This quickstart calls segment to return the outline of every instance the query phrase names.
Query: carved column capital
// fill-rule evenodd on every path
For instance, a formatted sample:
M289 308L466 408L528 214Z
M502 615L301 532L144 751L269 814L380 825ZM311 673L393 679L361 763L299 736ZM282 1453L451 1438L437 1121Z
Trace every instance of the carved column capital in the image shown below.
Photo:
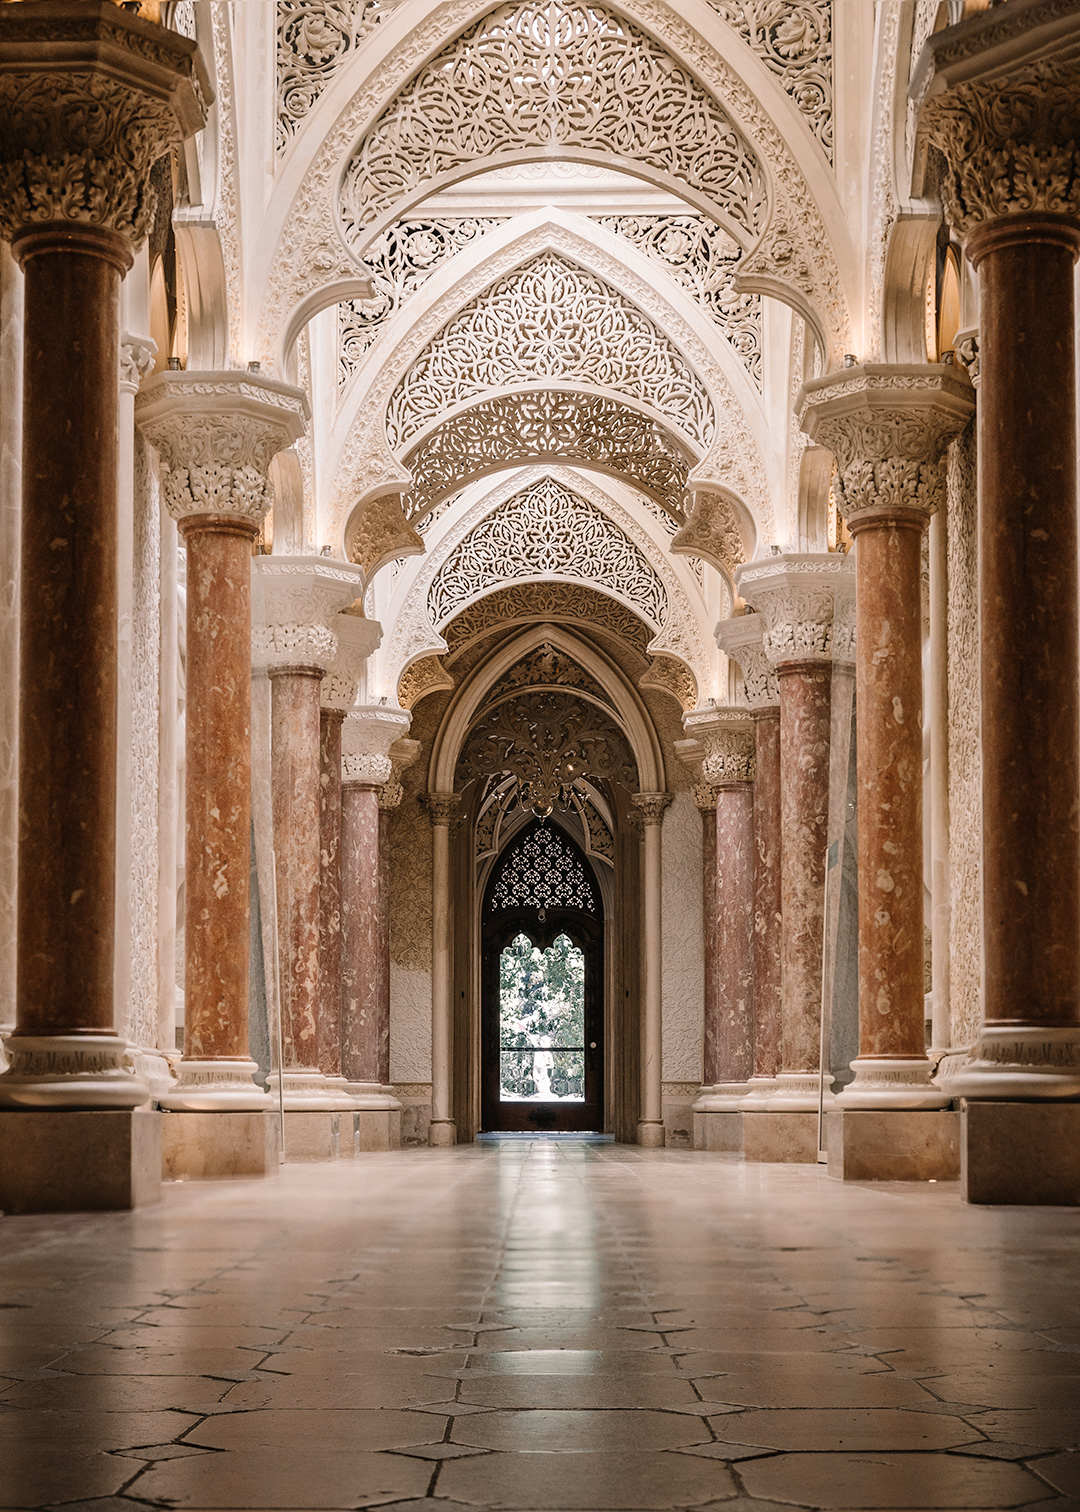
M694 784L691 792L696 806L703 814L715 812L718 796L718 788L710 782L701 781Z
M209 88L196 43L176 33L129 15L115 5L72 0L38 1L0 10L0 237L18 244L30 233L69 228L113 239L117 260L130 265L131 251L146 238L155 210L149 172L157 158L204 125Z
M157 449L161 461L163 498L170 514L181 524L201 516L227 516L255 530L274 500L268 474L272 458L302 436L311 413L304 391L258 374L235 372L161 372L143 384L136 401L136 419L148 441Z
M432 793L427 796L427 806L432 826L450 826L456 818L461 801L462 795L454 793Z
M334 617L332 628L337 638L337 648L334 660L321 685L321 704L324 709L352 710L355 706L367 659L382 641L382 626L377 622L345 610Z
M672 801L672 794L664 793L638 793L632 795L631 801L640 813L644 827L659 826L662 822L664 812Z
M399 807L404 795L403 786L396 776L392 775L377 791L377 803L380 811L391 811Z
M153 367L157 354L157 345L150 337L125 334L121 338L120 351L119 380L121 391L132 394L138 391L141 383Z
M1030 5L997 7L931 36L916 67L911 92L919 112L916 193L925 193L930 148L940 154L939 190L947 220L973 253L972 239L1004 222L1056 217L1080 247L1080 12L1065 0L1043 0Z
M312 669L324 675L337 655L338 640L333 625L339 612L353 603L363 592L364 580L361 568L319 557L268 557L253 558L253 653L257 664L272 672L293 669Z
M945 498L945 454L948 443L964 428L974 409L974 395L966 375L954 365L867 364L806 382L795 403L799 422L815 443L830 448L837 466L837 501L853 533L873 523L909 523L922 529Z
M714 630L717 644L739 667L742 672L748 707L755 711L779 707L779 684L775 668L765 653L762 642L765 625L764 617L757 613L748 613L718 623Z
M407 733L412 716L399 709L377 705L351 708L346 715L342 731L342 782L381 788L393 778L393 766L389 753L395 742Z
M854 661L854 562L838 554L781 554L744 565L737 573L738 592L758 611L763 621L762 648L771 665L781 671L787 665L811 662Z
M692 712L683 718L687 735L695 738L705 753L701 770L703 781L716 786L754 781L755 772L755 740L750 710L738 707L721 707Z

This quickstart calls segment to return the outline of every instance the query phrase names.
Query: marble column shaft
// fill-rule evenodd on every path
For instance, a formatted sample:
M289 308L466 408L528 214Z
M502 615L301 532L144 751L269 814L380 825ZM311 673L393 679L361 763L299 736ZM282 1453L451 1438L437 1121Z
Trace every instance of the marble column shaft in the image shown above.
M386 965L382 942L380 884L380 816L377 788L369 783L345 781L342 788L343 961L341 984L342 995L343 1071L350 1083L385 1085L388 1079L389 1016L383 1012Z
M744 782L719 785L716 812L716 884L718 911L716 934L717 993L716 1036L717 1082L745 1082L753 1071L754 1013L753 939L754 935L754 784Z
M320 819L320 685L325 669L317 666L270 667L272 742L272 787L281 987L282 1036L286 1070L318 1070Z
M452 1115L451 1060L452 1036L452 1012L450 978L451 959L450 826L460 801L460 795L450 794L429 794L428 804L432 827L432 1115L428 1140L433 1145L450 1145L456 1141L456 1129Z
M341 782L341 734L345 710L321 708L320 717L320 761L319 794L320 822L319 946L318 1064L325 1076L339 1077L342 1073L342 964L343 960L342 883L342 852L343 796Z
M375 973L378 989L378 996L376 1005L378 1025L377 1045L378 1049L377 1078L380 1085L390 1085L390 1020L391 1000L390 967L390 839L391 809L383 806L380 794L378 855L377 955Z
M710 784L701 783L696 796L702 816L704 971L703 1006L703 1085L709 1087L720 1079L718 1044L718 972L717 949L719 914L717 867L717 831L716 790Z
M754 845L753 917L754 1024L753 1077L774 1078L780 1068L782 999L781 763L780 712L778 705L754 710L756 774L753 801Z
M662 1064L663 1056L662 883L662 824L664 810L671 801L667 793L638 793L632 800L641 813L644 826L642 896L643 928L641 1037L640 1110L637 1141L647 1147L658 1147L664 1144Z
M831 665L825 661L783 663L777 667L780 690L782 948L782 1069L787 1072L819 1071L825 864L829 802Z

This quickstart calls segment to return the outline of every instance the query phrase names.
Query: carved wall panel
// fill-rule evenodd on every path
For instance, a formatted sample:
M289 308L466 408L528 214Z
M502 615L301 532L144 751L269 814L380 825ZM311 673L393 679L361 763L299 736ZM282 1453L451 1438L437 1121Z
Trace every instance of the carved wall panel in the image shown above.
M365 228L392 210L401 197L439 176L525 149L555 149L567 156L579 152L630 159L686 184L717 205L752 239L763 227L766 214L766 178L753 150L726 112L687 68L633 23L598 5L551 0L539 4L505 3L447 45L406 84L359 143L345 170L340 196L339 218L346 243L360 243Z
M483 402L454 417L422 441L405 460L415 484L406 501L406 516L413 520L472 479L501 468L552 460L582 463L623 475L650 495L682 523L686 480L691 462L687 452L656 420L606 397L546 390L505 396Z
M411 710L423 697L432 692L452 688L455 682L444 669L438 656L429 656L413 663L401 676L398 687L398 702L401 708Z
M491 706L503 698L532 687L564 688L587 692L597 701L613 708L612 701L607 691L572 658L549 643L545 643L531 652L507 671L494 683L485 696L485 705Z
M609 713L567 691L542 688L528 691L498 704L474 724L462 748L457 767L456 786L504 773L515 778L524 792L554 799L575 781L607 779L620 782L629 790L637 788L637 768L625 735Z
M326 85L389 9L378 0L277 0L277 24L276 53L277 95L276 144L278 153L283 152Z
M616 390L661 412L705 449L715 430L712 403L704 386L675 346L638 308L595 274L548 252L503 278L461 310L415 360L397 386L387 409L387 434L391 446L399 449L442 412L487 390L542 382L586 385Z
M833 94L832 0L721 0L707 0L710 5L739 34L778 79L832 163L834 146L832 103Z
M669 617L666 589L642 551L599 508L547 477L488 515L460 544L435 577L428 592L429 618L436 627L449 620L466 600L514 579L554 575L578 578L605 588L627 601L659 631Z

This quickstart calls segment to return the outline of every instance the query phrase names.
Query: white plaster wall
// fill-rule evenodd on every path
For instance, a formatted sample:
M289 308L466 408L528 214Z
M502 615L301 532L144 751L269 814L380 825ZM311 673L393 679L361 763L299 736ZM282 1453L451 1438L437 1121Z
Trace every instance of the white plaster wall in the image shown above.
M702 1047L704 971L702 899L702 820L689 792L678 792L665 815L662 834L663 984L663 1082L700 1082L702 1071Z
M431 1079L431 1021L432 1007L430 971L405 968L392 963L390 970L391 1059L390 1074L392 1083L429 1083Z

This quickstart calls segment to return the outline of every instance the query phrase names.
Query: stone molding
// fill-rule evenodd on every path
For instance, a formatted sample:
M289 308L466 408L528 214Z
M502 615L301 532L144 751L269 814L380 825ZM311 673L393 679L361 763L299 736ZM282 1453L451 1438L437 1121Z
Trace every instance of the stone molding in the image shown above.
M854 562L847 556L831 554L781 554L745 565L737 573L738 592L757 610L763 620L762 649L773 667L782 670L786 664L811 662L854 662L855 594Z
M973 1054L948 1081L951 1096L1002 1101L1055 1101L1080 1099L1080 1030L1074 1026L1010 1026L983 1023Z
M355 706L367 660L381 643L382 628L379 622L346 612L341 612L334 618L332 627L337 639L337 648L334 660L321 685L321 704L324 709L347 711Z
M705 753L700 772L704 781L715 786L754 781L755 774L755 734L749 710L739 707L715 707L685 714L682 722L687 736L696 740Z
M945 499L947 445L965 426L974 409L974 395L964 370L949 365L867 364L806 382L795 403L798 422L816 444L830 448L836 463L837 504L854 532L871 517L887 518L890 513L915 511L927 521Z
M1080 12L1071 0L1025 0L989 11L931 36L920 58L910 91L919 114L916 193L926 192L928 148L940 154L939 191L947 220L962 239L990 225L1017 218L1053 216L1076 222L1080 217Z
M41 0L0 11L0 236L10 241L26 231L66 225L108 233L135 248L147 237L155 212L155 196L150 184L151 167L165 152L203 128L210 92L202 58L193 40L129 15L114 4L76 0Z
M979 390L981 374L980 363L979 327L972 327L956 332L954 350L956 359L966 372L975 391Z
M379 788L392 778L392 764L388 757L367 753L349 753L342 754L342 784L373 788Z
M639 793L631 795L631 801L640 814L643 825L647 827L661 825L664 812L673 800L673 794L664 793Z
M877 1058L860 1056L850 1063L855 1078L836 1095L835 1106L840 1109L866 1109L883 1108L932 1110L947 1107L953 1094L941 1088L933 1079L933 1067L928 1059Z
M728 657L737 663L743 675L743 683L748 705L752 711L779 707L779 684L775 668L765 653L762 642L765 624L762 614L750 613L719 622L715 628L715 637L718 645Z
M256 664L272 672L304 668L327 672L337 655L338 639L332 626L338 613L352 604L364 591L364 574L359 567L318 557L269 557L253 558L253 652Z
M252 1078L258 1071L256 1063L247 1057L204 1060L181 1060L176 1067L176 1084L157 1099L161 1107L171 1111L192 1112L209 1111L214 1112L255 1111L269 1109L271 1105L267 1093L253 1083Z
M136 399L136 419L148 442L159 452L163 498L171 516L179 522L202 515L230 516L243 523L257 527L273 503L273 491L267 474L274 456L303 436L311 412L304 391L261 375L236 372L165 372L145 381Z

